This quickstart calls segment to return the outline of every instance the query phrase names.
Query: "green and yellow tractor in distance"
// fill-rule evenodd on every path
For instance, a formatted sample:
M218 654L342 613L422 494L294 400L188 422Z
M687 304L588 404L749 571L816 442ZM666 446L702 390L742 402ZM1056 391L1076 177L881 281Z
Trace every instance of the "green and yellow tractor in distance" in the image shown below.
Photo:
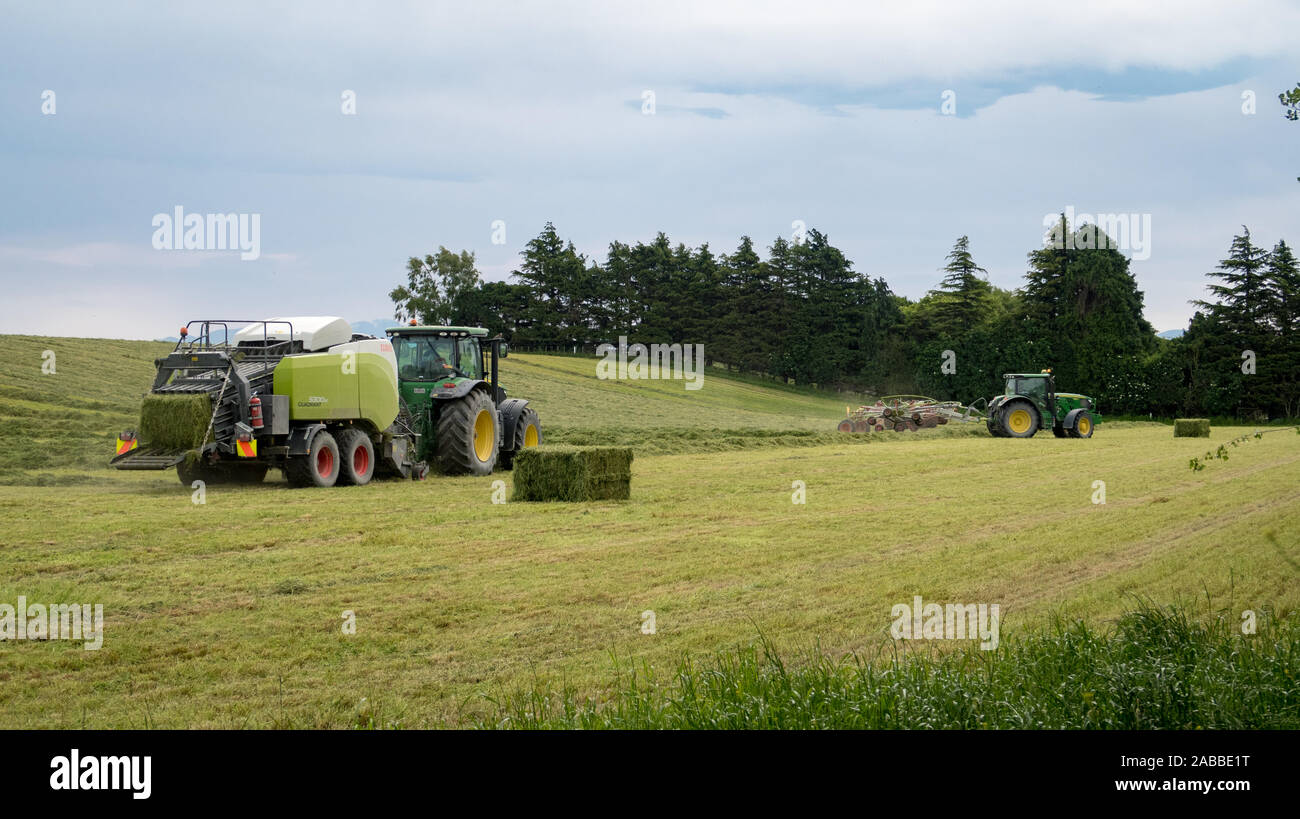
M542 442L539 416L526 400L508 397L499 383L498 359L506 355L506 343L483 328L413 325L390 328L383 339L356 333L339 317L296 317L248 321L203 320L187 324L172 352L156 361L156 380L142 402L139 428L121 433L112 465L125 470L176 470L181 481L260 483L270 468L280 468L291 485L325 487L340 484L364 485L377 476L423 479L431 463L443 474L489 475L496 468L510 469L516 451Z
M1004 393L993 398L988 402L986 421L987 428L994 437L1031 438L1041 429L1050 428L1056 437L1088 438L1092 436L1096 425L1102 421L1092 398L1076 393L1056 392L1053 375L1049 369L1038 374L1014 373L1004 375L1005 382Z

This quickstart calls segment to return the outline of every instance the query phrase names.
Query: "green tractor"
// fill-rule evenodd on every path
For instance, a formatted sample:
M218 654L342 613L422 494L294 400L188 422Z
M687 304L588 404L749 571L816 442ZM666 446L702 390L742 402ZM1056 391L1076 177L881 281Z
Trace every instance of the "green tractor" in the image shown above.
M1005 383L1004 394L995 397L988 403L987 428L994 437L1031 438L1041 429L1050 427L1055 437L1090 438L1102 417L1096 412L1096 404L1090 397L1075 393L1060 393L1056 391L1053 376L1049 369L1037 374L1013 373L1004 375Z
M541 443L541 427L538 414L524 399L508 398L498 379L498 359L506 356L508 347L500 337L489 339L484 328L444 326L421 326L415 324L387 329L396 357L403 419L419 434L421 458L433 462L440 473L486 475L497 468L511 469L516 452Z

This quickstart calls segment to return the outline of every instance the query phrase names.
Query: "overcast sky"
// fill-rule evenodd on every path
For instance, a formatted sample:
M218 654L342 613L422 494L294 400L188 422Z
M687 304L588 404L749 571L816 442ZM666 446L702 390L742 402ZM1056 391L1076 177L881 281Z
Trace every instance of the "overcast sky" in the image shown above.
M828 234L864 274L885 277L896 292L915 298L936 285L946 252L963 233L995 285L1020 286L1028 252L1041 244L1043 216L1061 211L1150 215L1149 256L1132 264L1157 330L1184 327L1205 280L1244 223L1261 244L1300 240L1300 124L1284 121L1276 94L1300 81L1300 8L1294 3L930 3L466 3L449 4L101 3L4 3L0 43L0 333L148 338L170 335L189 318L332 314L358 321L392 316L388 291L404 279L405 258L444 246L474 251L486 279L506 279L522 247L549 220L582 251L601 260L610 241L650 240L660 230L676 241L730 253L744 233L764 248L799 220ZM154 249L156 214L235 213L259 217L260 256L242 261L238 251ZM505 222L505 244L492 243L495 220ZM344 113L344 91L355 94L355 114Z

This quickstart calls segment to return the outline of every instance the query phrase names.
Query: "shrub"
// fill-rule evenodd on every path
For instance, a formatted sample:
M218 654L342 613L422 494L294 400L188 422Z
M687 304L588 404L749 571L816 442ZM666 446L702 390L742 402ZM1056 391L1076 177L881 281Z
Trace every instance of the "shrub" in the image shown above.
M1210 433L1210 420L1206 418L1198 418L1194 419L1176 419L1174 423L1174 437L1209 437Z

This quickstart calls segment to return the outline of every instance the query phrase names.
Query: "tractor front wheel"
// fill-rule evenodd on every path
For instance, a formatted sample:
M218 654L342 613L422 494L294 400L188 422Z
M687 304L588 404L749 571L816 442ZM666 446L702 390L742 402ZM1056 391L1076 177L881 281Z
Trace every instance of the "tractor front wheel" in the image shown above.
M284 472L290 485L296 487L305 487L309 486L326 487L333 486L338 480L341 466L338 445L335 438L328 432L321 429L312 439L308 454L291 456L285 461Z
M496 406L484 390L474 390L463 397L443 404L435 426L435 458L439 471L444 474L470 474L482 476L491 474L497 463L499 455Z
M1094 430L1094 422L1089 413L1085 412L1081 412L1076 419L1074 428L1069 431L1070 437L1077 438L1091 438Z
M501 452L498 459L500 467L507 470L513 468L513 459L522 450L540 445L542 438L541 426L538 413L531 408L525 408L516 421L514 433L514 445L512 450L508 452Z
M1003 433L1005 437L1020 438L1031 438L1038 431L1039 423L1038 414L1032 405L1028 401L1018 400L1009 403L1003 407L1000 413Z

